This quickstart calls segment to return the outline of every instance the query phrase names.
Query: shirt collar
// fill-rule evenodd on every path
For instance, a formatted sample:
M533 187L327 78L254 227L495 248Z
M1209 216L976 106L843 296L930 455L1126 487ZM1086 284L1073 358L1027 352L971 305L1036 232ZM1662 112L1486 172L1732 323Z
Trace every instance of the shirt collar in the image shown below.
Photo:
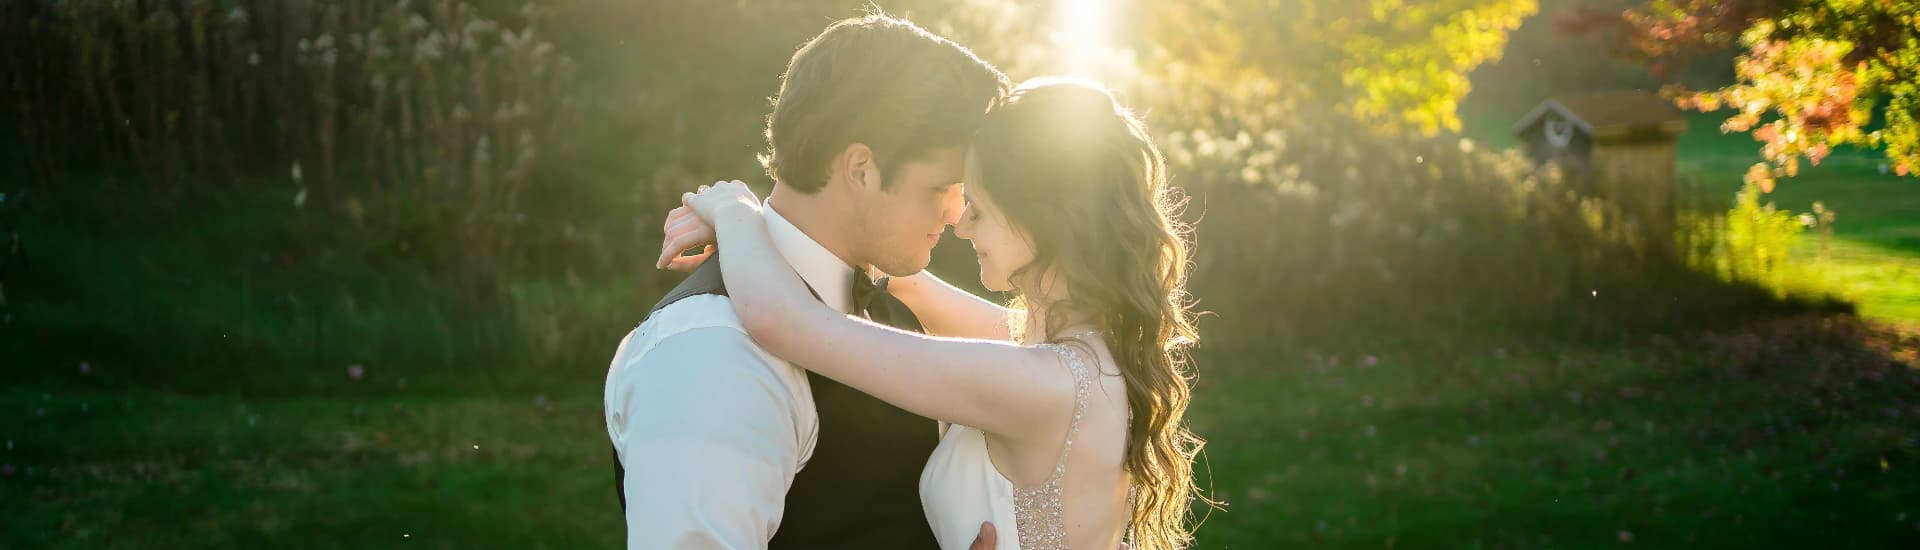
M828 249L782 216L768 203L763 203L763 210L773 244L787 262L818 295L823 302L844 314L850 311L851 306L852 280L855 270Z

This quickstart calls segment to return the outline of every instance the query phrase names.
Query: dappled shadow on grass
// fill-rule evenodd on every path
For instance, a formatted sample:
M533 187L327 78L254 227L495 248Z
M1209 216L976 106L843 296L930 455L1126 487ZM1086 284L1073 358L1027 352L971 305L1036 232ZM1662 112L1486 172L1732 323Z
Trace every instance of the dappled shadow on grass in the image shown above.
M1534 342L1484 343L1468 354L1427 353L1416 346L1343 354L1290 352L1250 361L1253 349L1207 353L1195 410L1195 425L1210 442L1212 485L1231 505L1200 530L1203 546L1325 542L1343 546L1407 545L1588 546L1630 540L1659 545L1879 545L1920 536L1920 511L1901 508L1920 497L1920 377L1914 372L1920 334L1895 332L1846 317L1805 316L1753 322L1733 329L1647 337L1625 347Z

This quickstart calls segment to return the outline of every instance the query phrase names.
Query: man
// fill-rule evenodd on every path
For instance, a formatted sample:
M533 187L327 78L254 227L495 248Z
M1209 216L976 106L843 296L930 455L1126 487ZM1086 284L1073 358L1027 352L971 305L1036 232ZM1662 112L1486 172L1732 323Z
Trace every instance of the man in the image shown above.
M747 337L728 302L716 259L707 262L653 308L646 321L623 340L609 370L604 408L631 548L936 548L918 498L917 477L938 441L937 424L768 355ZM959 186L967 141L988 108L1008 87L1005 76L964 48L906 21L878 14L836 22L794 54L782 82L767 129L770 151L761 159L776 184L766 203L769 228L780 252L822 301L844 312L915 331L920 328L915 316L872 283L873 274L916 274L928 265L932 246L964 208ZM991 548L994 529L983 525L982 541Z

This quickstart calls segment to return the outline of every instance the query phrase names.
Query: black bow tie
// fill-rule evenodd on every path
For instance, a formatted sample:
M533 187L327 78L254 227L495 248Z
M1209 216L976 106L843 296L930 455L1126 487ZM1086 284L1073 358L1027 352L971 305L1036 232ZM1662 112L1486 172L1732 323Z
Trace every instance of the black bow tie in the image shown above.
M875 280L870 278L864 273L856 272L853 277L852 295L853 299L853 313L864 313L869 312L870 308L878 297L887 293L887 288L890 278L884 277Z

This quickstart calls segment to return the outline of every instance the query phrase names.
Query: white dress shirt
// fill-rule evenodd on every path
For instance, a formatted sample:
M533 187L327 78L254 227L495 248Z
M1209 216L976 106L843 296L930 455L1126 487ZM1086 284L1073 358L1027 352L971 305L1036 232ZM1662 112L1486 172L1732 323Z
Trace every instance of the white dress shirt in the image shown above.
M787 490L814 450L819 423L805 371L765 352L746 335L727 296L703 295L685 298L653 314L622 341L610 366L604 396L606 428L624 470L628 548L764 548L780 524ZM773 245L823 301L845 313L850 310L853 268L768 207L764 210Z

